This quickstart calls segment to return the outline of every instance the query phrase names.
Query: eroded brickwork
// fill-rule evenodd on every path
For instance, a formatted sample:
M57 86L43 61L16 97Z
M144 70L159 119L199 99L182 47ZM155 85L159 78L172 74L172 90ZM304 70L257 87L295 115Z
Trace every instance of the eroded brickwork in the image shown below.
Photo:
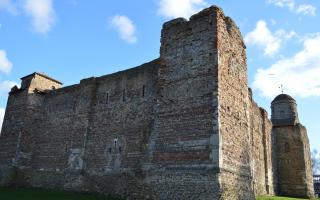
M271 105L272 113L271 117L273 125L272 138L274 145L274 157L275 178L277 193L284 195L288 195L298 197L306 197L310 198L314 197L314 193L312 173L309 142L306 129L303 125L300 124L298 117L297 106L295 100L290 96L286 94L279 95L273 100Z
M230 18L225 16L220 8L212 6L194 15L188 20L180 18L168 22L163 25L161 39L160 58L135 68L109 75L84 79L78 84L62 88L60 82L43 74L35 73L22 78L21 88L13 87L9 97L0 142L0 185L16 185L97 193L108 195L123 199L254 199L256 195L273 194L278 191L278 173L286 167L279 168L274 163L278 161L276 148L271 134L276 135L278 129L272 132L272 125L266 112L253 101L251 92L248 88L245 46L238 28ZM299 178L308 180L302 183L301 195L309 186L309 165L304 165L304 175ZM300 156L302 160L310 156L309 144L305 142ZM307 141L306 131L299 129L303 141ZM287 190L289 195L296 195L291 190ZM278 136L287 134L282 131Z
M218 80L219 115L220 131L220 151L221 156L220 165L222 171L221 176L222 188L223 196L231 197L227 199L254 199L252 188L252 179L250 167L250 134L249 107L247 77L247 72L245 48L240 32L230 17L225 17L222 12L219 12L217 17L218 31L218 61L219 59Z
M274 194L273 170L272 161L272 149L271 136L272 125L269 119L266 111L258 106L252 99L250 94L252 90L249 90L249 96L251 100L250 124L251 150L251 166L253 182L254 193L257 195L261 195Z
M280 127L273 129L276 139L276 143L278 175L278 190L281 195L289 195L299 197L310 197L314 196L312 176L312 172L310 160L310 151L308 147L309 146L306 129L300 124L294 126Z

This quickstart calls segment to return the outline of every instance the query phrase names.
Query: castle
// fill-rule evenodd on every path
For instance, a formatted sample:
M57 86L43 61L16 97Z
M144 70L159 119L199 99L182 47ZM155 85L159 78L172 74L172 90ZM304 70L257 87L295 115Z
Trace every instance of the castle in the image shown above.
M137 67L101 77L94 77L81 80L79 84L63 87L59 81L40 73L34 73L22 78L21 88L13 87L8 99L0 141L0 185L48 188L105 194L124 199L234 199L252 200L258 195L281 195L303 197L313 197L314 193L309 145L306 129L299 122L295 99L282 93L271 102L272 113L270 122L267 112L254 102L247 80L246 48L239 30L231 18L225 16L220 8L212 6L194 15L188 21L182 18L175 19L164 24L161 35L160 58Z

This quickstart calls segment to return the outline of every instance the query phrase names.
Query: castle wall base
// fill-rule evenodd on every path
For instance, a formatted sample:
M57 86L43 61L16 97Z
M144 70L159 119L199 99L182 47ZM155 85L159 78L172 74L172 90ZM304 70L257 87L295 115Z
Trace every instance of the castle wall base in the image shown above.
M153 199L157 200L174 199L221 199L220 189L218 180L219 178L218 174L214 172L206 170L193 170L179 171L174 170L156 171L144 173L128 173L106 174L92 174L85 172L68 172L24 170L17 170L15 173L15 179L10 181L10 186L23 187L29 187L46 189L63 190L67 191L80 192L110 196L121 199ZM222 198L223 199L233 199L231 198Z
M1 187L6 186L11 186L14 181L16 177L16 169L14 167L4 166L0 166L0 185Z
M219 175L220 180L221 184L221 199L228 200L255 200L255 197L252 182L252 177L251 177L247 175L243 175L231 172L226 171L222 171Z
M122 199L153 199L157 200L174 199L207 199L240 200L244 199L251 200L255 199L250 177L225 171L220 173L216 170L186 170L180 171L176 170L152 171L144 173L129 173L107 174L90 174L86 172L68 172L24 170L19 169L15 173L15 179L10 181L10 186L24 187L28 187L70 191L104 195Z

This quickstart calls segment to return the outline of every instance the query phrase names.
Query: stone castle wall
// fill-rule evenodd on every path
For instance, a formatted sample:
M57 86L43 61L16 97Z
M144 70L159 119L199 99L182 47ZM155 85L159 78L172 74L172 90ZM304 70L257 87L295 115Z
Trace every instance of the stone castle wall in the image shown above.
M256 195L273 194L278 190L277 173L278 168L274 166L274 146L272 142L272 125L265 110L259 107L252 99L251 90L248 90L245 46L238 28L230 18L225 16L220 8L210 7L191 17L189 21L181 18L164 23L161 35L160 58L135 68L101 77L84 79L78 84L61 88L61 83L40 73L35 73L22 78L21 89L13 88L9 96L0 143L0 185L16 185L98 193L126 199L253 199Z
M250 158L251 165L254 193L258 195L274 194L274 189L273 174L274 172L272 164L272 147L271 136L272 125L269 119L266 111L258 106L254 101L251 101L250 123L251 153L251 160Z
M191 17L189 21L180 18L164 24L161 36L159 79L158 85L159 95L157 102L154 132L155 141L154 146L149 149L154 152L150 158L152 172L150 180L156 193L160 195L165 199L177 199L185 197L191 199L201 199L218 198L219 194L219 187L217 174L219 167L219 153L217 99L216 93L217 89L217 71L218 65L217 61L216 40L216 16L219 10L215 8L211 8L203 11ZM168 194L163 193L164 188Z
M278 193L282 195L289 195L299 197L313 197L314 195L313 182L310 153L309 142L306 131L305 127L300 124L297 124L293 126L277 127L273 129L274 138L275 144L277 172Z
M156 84L158 73L159 59L142 66L126 71L102 77L82 80L80 84L48 91L44 94L35 92L22 97L18 96L25 91L19 91L11 95L14 98L27 98L28 116L23 120L24 126L18 150L15 148L19 155L27 155L27 159L16 157L19 161L16 165L18 169L15 184L27 186L66 189L96 192L108 194L112 191L116 191L112 195L122 197L127 194L122 191L126 188L134 188L136 183L128 182L126 176L135 178L137 183L141 177L142 157L144 156L153 124L153 112L155 104ZM102 183L96 183L95 188L87 187L96 175L103 178ZM10 129L4 123L4 130ZM30 102L36 102L40 105L30 104ZM35 77L37 83L42 82ZM23 114L24 109L18 114ZM12 119L5 119L6 122ZM105 188L106 184L110 188Z
M247 72L245 46L242 39L241 34L237 27L231 19L223 15L223 13L219 13L217 18L218 22L218 45L217 43L219 65L218 74L219 90L218 88L219 108L219 123L221 124L220 131L220 151L221 156L220 165L222 171L220 177L222 184L222 188L223 196L229 196L233 199L254 199L253 192L252 178L250 162L250 120L249 116L250 110L250 103L248 98Z

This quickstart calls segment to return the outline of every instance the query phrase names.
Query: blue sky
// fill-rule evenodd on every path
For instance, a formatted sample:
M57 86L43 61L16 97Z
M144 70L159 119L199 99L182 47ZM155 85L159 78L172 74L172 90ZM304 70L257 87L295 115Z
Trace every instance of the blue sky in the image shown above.
M278 86L283 85L284 91L297 99L300 121L308 128L310 141L312 149L320 149L320 130L319 132L320 100L320 1L316 0L250 0L244 1L218 0L122 0L112 1L98 0L94 1L76 0L0 0L0 112L3 116L7 98L7 93L14 84L20 84L20 78L35 71L43 72L61 81L65 85L76 84L83 78L102 75L133 67L159 57L160 36L161 27L164 22L177 17L187 17L205 7L212 5L217 5L223 9L226 14L234 19L242 32L247 48L249 83L254 91L254 99L270 113L270 101L281 92Z

